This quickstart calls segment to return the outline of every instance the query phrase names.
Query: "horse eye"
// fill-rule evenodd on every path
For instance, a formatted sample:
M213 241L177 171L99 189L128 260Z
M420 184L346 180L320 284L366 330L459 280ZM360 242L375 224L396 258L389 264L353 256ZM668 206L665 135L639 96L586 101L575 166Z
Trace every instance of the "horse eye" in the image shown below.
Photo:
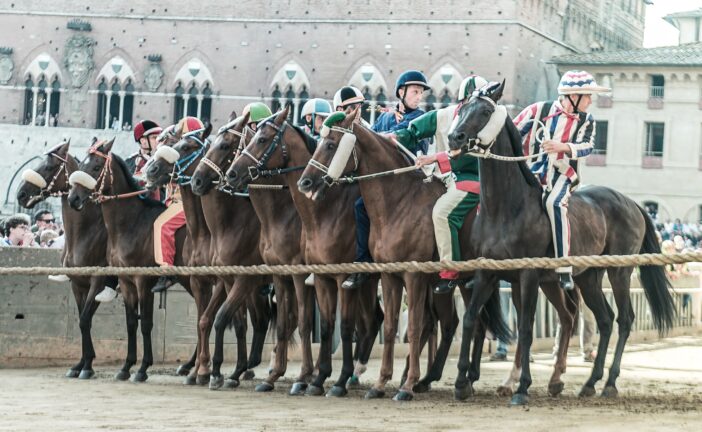
M327 149L329 150L333 150L335 146L333 142L328 142L327 145Z
M101 170L101 167L97 165L93 167L93 171L98 172Z

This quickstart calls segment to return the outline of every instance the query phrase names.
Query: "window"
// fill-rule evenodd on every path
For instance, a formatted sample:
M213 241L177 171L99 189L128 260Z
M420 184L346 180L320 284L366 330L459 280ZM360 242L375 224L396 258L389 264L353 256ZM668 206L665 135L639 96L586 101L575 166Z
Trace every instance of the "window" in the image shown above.
M649 98L657 98L662 99L664 96L664 92L665 80L663 75L651 75L651 84Z
M655 157L660 157L663 155L664 133L664 123L646 123L646 142L644 152L644 156Z
M202 89L193 81L186 90L182 82L178 82L175 89L174 112L174 123L176 123L182 118L186 116L191 116L200 119L204 122L210 120L212 105L212 92L209 82L203 84Z
M96 129L105 129L112 128L116 130L123 130L126 123L132 126L133 108L134 99L133 94L135 89L130 78L123 83L116 78L113 79L112 83L109 87L104 76L98 85Z
M298 116L296 120L296 124L300 125L305 123L304 120L301 115L303 105L309 100L309 94L306 87L304 86L303 86L299 94L298 112Z
M25 82L25 102L24 115L22 120L24 124L42 126L51 126L56 125L56 121L59 113L60 101L60 82L56 76L51 83L48 82L46 76L42 74L39 78L37 85L29 74Z
M436 109L435 106L437 99L435 95L434 94L433 90L429 90L428 94L425 99L425 110L426 112L431 111Z
M596 129L594 146L592 154L597 155L606 155L607 151L608 122L609 121L596 121Z
M281 106L280 99L282 95L280 91L278 86L276 85L273 92L272 91L271 110L274 114L275 113L280 110Z
M451 96L448 91L449 90L445 90L441 98L441 103L443 107L446 107L450 105L453 101L452 97Z
M372 117L375 118L375 117L371 115L371 109L372 109L370 104L373 99L370 89L366 86L363 91L364 101L362 109L362 118L368 122L372 122Z

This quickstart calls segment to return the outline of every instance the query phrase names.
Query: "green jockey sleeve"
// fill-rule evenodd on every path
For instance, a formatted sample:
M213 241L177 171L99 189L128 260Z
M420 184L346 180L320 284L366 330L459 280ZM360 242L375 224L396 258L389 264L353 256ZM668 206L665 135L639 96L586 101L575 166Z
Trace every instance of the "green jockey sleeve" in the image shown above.
M436 110L432 110L411 121L408 128L395 131L395 134L399 142L409 150L415 152L419 149L420 141L424 139L431 138L436 134L437 124Z

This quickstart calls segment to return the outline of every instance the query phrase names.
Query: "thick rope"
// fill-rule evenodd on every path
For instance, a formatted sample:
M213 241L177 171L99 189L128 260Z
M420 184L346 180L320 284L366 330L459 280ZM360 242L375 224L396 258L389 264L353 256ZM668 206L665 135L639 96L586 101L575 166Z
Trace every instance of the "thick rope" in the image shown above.
M702 251L667 255L661 254L573 256L565 258L526 258L499 260L481 258L459 262L434 262L360 263L297 265L215 266L189 267L185 266L171 267L0 267L0 275L51 275L59 273L71 276L137 275L146 276L227 275L260 275L305 274L313 273L321 274L376 273L380 272L389 273L414 272L433 273L448 269L466 272L478 270L496 270L501 271L523 269L551 269L570 266L578 268L599 267L632 267L644 265L653 265L678 264L690 262L702 262Z

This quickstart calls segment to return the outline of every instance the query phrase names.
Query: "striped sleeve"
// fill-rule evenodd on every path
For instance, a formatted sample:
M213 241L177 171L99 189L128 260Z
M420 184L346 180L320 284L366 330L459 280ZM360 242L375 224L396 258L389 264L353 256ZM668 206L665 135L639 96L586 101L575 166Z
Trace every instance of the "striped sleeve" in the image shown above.
M523 148L523 152L526 156L532 154L532 142L534 126L534 122L538 117L540 110L543 105L542 103L535 103L528 106L514 119L514 123L518 130L522 138Z
M592 116L588 114L585 122L579 130L574 143L568 143L571 151L570 159L575 160L581 158L586 157L592 153L594 146L594 141L596 130L596 125Z

